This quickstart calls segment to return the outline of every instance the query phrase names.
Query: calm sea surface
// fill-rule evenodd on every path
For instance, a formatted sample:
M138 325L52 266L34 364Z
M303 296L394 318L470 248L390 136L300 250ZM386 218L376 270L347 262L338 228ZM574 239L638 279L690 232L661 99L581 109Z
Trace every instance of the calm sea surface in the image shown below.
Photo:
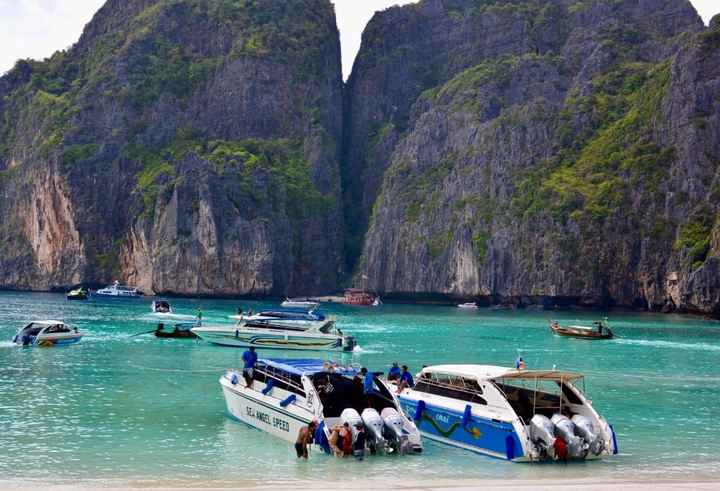
M240 366L241 350L185 340L160 340L151 335L131 336L155 327L147 318L151 300L93 300L86 302L67 302L62 295L0 292L0 480L131 479L232 480L360 479L368 476L407 479L454 478L529 479L546 476L576 478L625 476L661 478L720 477L720 441L716 434L720 415L720 323L687 316L612 313L609 321L620 338L609 342L592 342L551 336L547 319L592 321L598 314L577 313L464 311L449 307L386 305L376 309L332 306L325 310L338 316L341 329L357 336L361 349L353 355L334 355L340 361L360 363L374 370L385 370L394 359L409 365L415 373L423 364L476 363L511 365L520 352L531 368L561 368L585 372L587 391L597 410L615 426L621 454L603 461L568 465L507 463L426 441L426 451L420 456L370 458L361 463L311 454L310 462L297 462L290 444L228 419L217 380L226 368ZM16 330L31 319L61 318L88 332L79 345L61 348L20 348L9 343ZM225 322L238 306L260 308L261 302L177 299L172 302L177 313L193 313L200 305L206 322ZM260 356L303 357L308 353L260 351Z

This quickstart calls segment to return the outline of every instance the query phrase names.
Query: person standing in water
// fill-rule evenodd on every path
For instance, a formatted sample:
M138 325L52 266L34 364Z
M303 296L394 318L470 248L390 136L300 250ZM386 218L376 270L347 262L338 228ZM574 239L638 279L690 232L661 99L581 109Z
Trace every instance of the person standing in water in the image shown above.
M313 420L306 426L301 427L299 431L295 446L297 458L301 458L308 459L308 446L312 443L313 439L313 435L316 427L316 422Z
M356 424L357 433L353 448L353 454L357 460L363 460L365 455L366 435L364 427L361 423Z

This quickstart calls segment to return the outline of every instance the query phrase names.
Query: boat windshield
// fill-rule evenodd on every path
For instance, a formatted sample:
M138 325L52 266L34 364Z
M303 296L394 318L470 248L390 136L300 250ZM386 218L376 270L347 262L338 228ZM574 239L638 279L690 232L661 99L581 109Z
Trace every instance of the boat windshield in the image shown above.
M487 401L482 397L483 392L481 387L475 379L468 377L464 377L452 374L447 374L432 372L425 372L419 377L415 386L414 390L440 396L479 404L486 405Z

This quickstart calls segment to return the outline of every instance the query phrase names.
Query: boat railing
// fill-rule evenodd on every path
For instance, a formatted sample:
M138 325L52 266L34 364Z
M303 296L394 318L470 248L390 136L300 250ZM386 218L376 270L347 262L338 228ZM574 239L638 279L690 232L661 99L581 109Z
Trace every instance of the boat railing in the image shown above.
M268 379L273 379L278 381L290 388L291 392L295 392L304 397L306 397L306 393L304 387L291 379L291 378L284 375L274 370L256 367L254 371L263 375Z

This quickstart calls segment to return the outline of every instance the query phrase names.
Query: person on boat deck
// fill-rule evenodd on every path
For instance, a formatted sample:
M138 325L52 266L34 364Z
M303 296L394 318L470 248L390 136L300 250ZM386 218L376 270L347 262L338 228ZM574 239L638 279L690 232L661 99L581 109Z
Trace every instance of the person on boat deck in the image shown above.
M299 431L295 446L297 458L301 458L308 459L308 446L313 442L313 436L317 423L314 419L306 426L301 427Z
M363 460L365 455L366 435L363 424L359 423L356 425L357 433L353 448L353 454L357 460Z
M596 323L598 328L598 332L601 336L603 332L603 323L602 321L597 321Z
M249 349L242 354L242 358L244 365L243 375L245 379L246 383L246 388L250 388L252 384L253 376L253 371L258 359L257 355L255 351L255 347L251 346Z
M401 371L398 362L396 361L397 362L393 362L393 366L389 369L387 379L389 381L399 380L400 379Z
M202 321L203 313L202 315L202 311L198 306L197 313L197 317L198 321Z
M237 310L237 314L238 316L242 316L243 312L243 308L242 307L238 307Z
M406 388L410 388L414 387L414 380L408 369L407 365L403 365L400 377L398 384L398 388L397 392L400 393Z
M516 361L515 368L518 370L524 370L526 367L526 365L522 357L518 357Z
M556 460L562 460L566 465L568 458L568 451L566 443L562 437L557 437L553 445Z

